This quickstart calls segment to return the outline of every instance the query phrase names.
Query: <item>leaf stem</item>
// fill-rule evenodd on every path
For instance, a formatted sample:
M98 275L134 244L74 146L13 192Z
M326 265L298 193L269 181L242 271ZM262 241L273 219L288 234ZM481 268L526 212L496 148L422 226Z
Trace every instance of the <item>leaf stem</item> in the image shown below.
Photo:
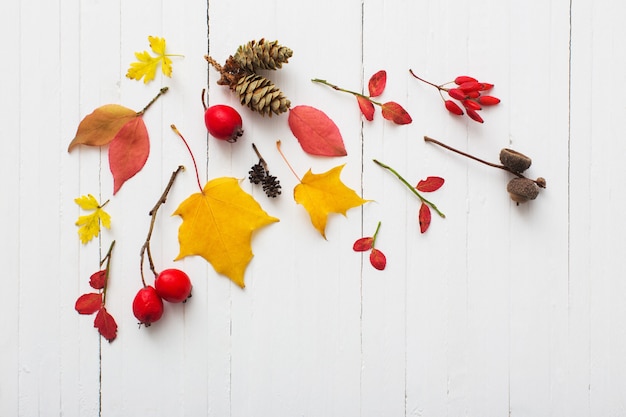
M378 233L381 225L381 221L379 221L376 228L375 232L372 237L372 248L374 248L377 236Z
M178 130L174 124L173 125L172 123L171 128L182 140L191 156L194 167L198 188L199 186L200 193L203 193L203 190L200 179L197 164L193 153L188 143L181 133Z
M445 218L445 214L440 211L435 204L423 197L417 190L417 189L410 184L395 170L389 166L375 159L372 161L393 173L396 177L408 187L422 202L427 204L441 216L439 217Z
M355 96L361 97L377 105L382 107L382 103L374 100L369 96L339 87L338 86L331 83L330 83L326 80L315 78L310 81L322 84L323 84L332 88L338 91L339 91L351 94Z
M150 211L151 220L149 230L145 241L141 248L140 255L140 273L142 282L145 288L147 286L143 271L144 257L147 253L150 268L156 278L157 275L151 253L150 245L150 241L153 231L156 219L158 209L166 202L167 196L179 172L185 169L181 164L171 175L170 179L163 193L155 205Z
M281 141L279 140L276 141L276 146L281 156L291 171L298 180L301 184L302 182L302 181L293 168L283 153L281 149Z
M152 104L154 104L159 97L168 91L169 87L166 86L166 87L161 88L159 92L140 112L137 113L138 117L139 116L143 115Z
M110 263L112 255L112 251L116 241L113 240L106 255L100 262L100 267L102 267L103 263L106 262L105 274L105 278L104 282L102 300L102 305L104 306L106 302L106 296L107 292L108 282L110 271Z

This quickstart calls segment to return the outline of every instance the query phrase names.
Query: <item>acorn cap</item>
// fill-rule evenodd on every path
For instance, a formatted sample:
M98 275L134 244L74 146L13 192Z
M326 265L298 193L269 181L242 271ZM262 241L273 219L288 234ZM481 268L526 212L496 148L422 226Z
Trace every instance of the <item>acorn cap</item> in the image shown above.
M503 165L508 168L512 171L516 173L521 173L530 167L532 162L530 158L518 152L507 148L503 148L500 153L500 160Z
M532 180L527 178L514 178L510 180L507 186L507 190L512 200L519 204L526 202L530 200L534 200L539 194L539 188L536 183Z

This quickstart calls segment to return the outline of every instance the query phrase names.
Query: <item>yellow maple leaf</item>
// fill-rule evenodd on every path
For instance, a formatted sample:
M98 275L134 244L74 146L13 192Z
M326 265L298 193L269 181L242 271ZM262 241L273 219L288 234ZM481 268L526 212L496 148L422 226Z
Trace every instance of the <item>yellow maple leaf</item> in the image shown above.
M217 272L226 276L242 288L244 288L244 271L252 258L251 241L253 232L257 229L280 220L268 215L251 195L242 190L236 178L222 177L207 182L202 192L193 194L181 203L172 215L179 215L183 220L178 233L180 251L175 261L190 255L199 255L209 262Z
M330 213L337 213L346 215L348 209L362 205L371 200L364 200L353 190L341 182L340 175L345 164L333 168L325 173L319 174L313 174L309 169L300 182L294 189L294 198L297 203L302 205L308 211L313 225L321 234L326 239L325 231L327 222L327 218Z
M145 85L155 78L158 66L161 65L162 72L166 77L171 77L172 71L172 62L169 57L176 55L165 54L166 46L166 41L164 38L148 36L150 47L155 54L153 57L148 51L139 52L135 52L135 56L138 61L131 63L126 75L129 79L134 79L139 81L143 77Z
M92 240L93 238L98 236L100 232L100 224L108 229L110 228L111 218L109 214L102 209L108 202L108 201L101 205L98 202L94 196L90 194L75 199L76 204L84 210L93 212L87 215L83 215L79 217L75 224L79 227L78 231L79 237L82 243L85 244Z

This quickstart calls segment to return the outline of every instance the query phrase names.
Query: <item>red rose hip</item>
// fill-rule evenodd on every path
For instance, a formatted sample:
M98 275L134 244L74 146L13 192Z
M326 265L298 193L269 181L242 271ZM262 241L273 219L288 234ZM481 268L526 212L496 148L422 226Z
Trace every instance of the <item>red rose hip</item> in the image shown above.
M164 310L162 298L157 293L154 287L150 286L146 286L139 290L134 299L132 307L134 315L141 323L147 327L161 318Z
M214 105L207 108L205 112L205 124L210 134L214 137L221 140L225 140L229 142L235 142L243 134L242 123L242 119L239 113L233 108L227 105Z
M155 288L158 295L163 299L169 302L175 303L184 302L191 296L192 284L187 274L179 269L165 269L158 274L155 280Z

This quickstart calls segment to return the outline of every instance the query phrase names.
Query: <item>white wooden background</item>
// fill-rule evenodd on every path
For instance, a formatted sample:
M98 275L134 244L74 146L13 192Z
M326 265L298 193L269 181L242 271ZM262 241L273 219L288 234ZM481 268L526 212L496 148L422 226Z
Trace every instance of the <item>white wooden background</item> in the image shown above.
M6 0L0 7L2 50L0 118L2 129L0 177L4 183L0 216L2 281L0 304L0 416L428 416L626 416L626 308L624 195L626 143L623 139L626 8L619 0L442 1L438 0L199 1ZM178 178L158 219L152 245L158 269L176 266L191 274L195 295L185 306L168 304L163 319L148 329L138 327L130 306L139 287L139 250L149 228L149 212L178 164L192 167L184 146L168 127L173 123L186 135L200 163L203 180L221 176L245 177L256 158L249 144L256 143L284 187L283 196L271 201L246 181L241 184L280 222L260 230L253 239L254 258L246 273L246 290L240 290L198 256L174 263L180 218L168 216L197 187L191 168ZM346 158L317 158L305 155L287 127L286 115L264 119L242 107L245 137L233 145L207 137L199 91L208 86L211 102L240 106L202 57L207 52L222 63L242 43L263 37L290 47L295 53L288 64L271 76L295 105L307 104L322 109L340 126L349 154ZM170 89L145 116L153 147L146 167L114 197L106 152L84 147L68 155L67 147L81 118L103 104L117 103L139 110L166 84ZM313 228L304 209L293 201L291 191L297 182L273 146L278 138L296 170L320 172L346 162L341 180L374 202L330 218L326 242ZM422 142L426 134L497 163L498 150L509 146L533 158L530 176L545 176L549 185L533 203L517 207L504 191L509 175ZM485 125L447 115L435 90L410 77L409 68L437 83L465 73L493 83L501 105L484 111ZM113 344L99 339L91 316L79 316L74 309L75 298L89 290L88 279L113 238L116 242L107 306L120 326ZM400 102L414 118L412 125L396 127L376 114L374 122L363 121L353 98L309 81L320 77L346 88L360 90L372 73L387 69L388 83L383 98ZM169 52L186 55L174 59L172 79L160 76L148 86L124 77L134 53L148 48L147 35L166 37ZM432 174L446 177L445 186L431 196L448 218L434 217L430 230L421 236L417 222L418 200L388 172L371 163L373 157L388 163L413 182ZM80 245L74 223L80 212L73 199L88 192L108 200L113 226L98 242ZM373 233L378 221L383 221L377 245L388 257L388 268L380 273L350 247L355 239Z

